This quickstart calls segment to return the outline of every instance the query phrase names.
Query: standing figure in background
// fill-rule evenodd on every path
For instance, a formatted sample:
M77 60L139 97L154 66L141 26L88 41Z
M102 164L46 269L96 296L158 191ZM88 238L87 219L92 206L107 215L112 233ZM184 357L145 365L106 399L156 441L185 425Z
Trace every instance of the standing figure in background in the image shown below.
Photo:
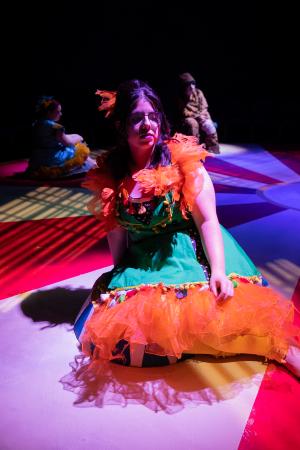
M205 144L207 151L214 153L220 153L216 127L208 111L208 104L202 91L196 87L196 81L190 73L182 73L179 77L179 87L180 91L178 99L178 109L180 125L182 132L188 135L196 136L199 140Z
M59 122L62 115L62 107L59 101L51 97L41 97L38 101L36 108L37 119L33 122L33 132L32 153L29 161L28 172L32 177L40 177L53 178L72 175L86 172L90 169L95 166L95 161L89 157L90 150L84 142L83 137L78 134L66 134L64 128Z

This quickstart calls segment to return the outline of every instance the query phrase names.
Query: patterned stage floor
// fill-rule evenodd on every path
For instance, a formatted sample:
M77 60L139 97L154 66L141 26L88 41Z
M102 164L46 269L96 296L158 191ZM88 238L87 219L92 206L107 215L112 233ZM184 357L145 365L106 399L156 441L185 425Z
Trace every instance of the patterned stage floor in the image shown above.
M90 392L64 390L60 380L66 379L78 350L76 340L72 332L72 323L94 280L112 264L104 232L97 221L89 215L85 206L90 194L78 182L36 185L20 180L13 182L10 175L24 166L24 161L0 165L1 196L0 203L0 260L1 270L0 335L2 362L0 393L3 413L0 428L0 448L7 450L47 450L120 449L137 448L227 450L300 449L300 439L298 430L300 383L283 368L272 364L267 365L259 358L236 357L231 360L199 358L164 368L140 369L108 365ZM267 149L253 145L242 146L222 144L221 155L207 159L206 165L215 185L220 222L227 227L254 261L273 287L300 306L300 152L286 152L282 149Z

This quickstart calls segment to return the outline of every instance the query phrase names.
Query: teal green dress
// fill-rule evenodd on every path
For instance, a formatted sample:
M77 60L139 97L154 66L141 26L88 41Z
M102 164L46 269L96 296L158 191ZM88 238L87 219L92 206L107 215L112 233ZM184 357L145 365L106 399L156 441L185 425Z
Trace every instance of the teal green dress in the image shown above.
M122 262L112 271L112 278L107 289L124 288L128 289L143 284L153 284L162 283L177 286L187 283L205 282L209 281L210 268L204 252L198 232L191 217L187 220L183 219L177 204L172 202L170 193L166 198L156 198L151 202L142 203L146 210L145 214L139 214L140 203L131 204L137 212L132 214L120 203L118 207L119 214L118 221L128 232L130 244ZM222 228L225 250L227 276L236 273L248 277L257 277L257 282L260 282L260 274L252 262L239 245L226 230ZM172 210L172 219L168 219L170 207Z

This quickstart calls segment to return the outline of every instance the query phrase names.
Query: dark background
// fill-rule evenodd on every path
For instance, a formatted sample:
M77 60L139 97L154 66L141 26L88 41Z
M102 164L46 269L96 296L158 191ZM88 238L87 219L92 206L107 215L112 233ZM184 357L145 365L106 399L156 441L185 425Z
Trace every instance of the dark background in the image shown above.
M35 101L39 95L53 95L62 102L63 116L60 122L65 125L67 132L81 133L92 148L104 147L111 144L111 130L109 124L97 110L96 89L116 89L121 80L139 78L148 82L160 94L171 122L175 80L179 72L190 71L207 98L212 117L217 122L220 141L229 143L256 143L264 145L283 145L287 150L299 149L299 62L298 14L287 1L277 6L269 2L182 2L180 7L163 0L159 2L83 2L79 5L69 2L27 3L21 7L12 3L2 21L8 28L2 32L2 103L1 138L2 144L1 161L30 156L30 131Z

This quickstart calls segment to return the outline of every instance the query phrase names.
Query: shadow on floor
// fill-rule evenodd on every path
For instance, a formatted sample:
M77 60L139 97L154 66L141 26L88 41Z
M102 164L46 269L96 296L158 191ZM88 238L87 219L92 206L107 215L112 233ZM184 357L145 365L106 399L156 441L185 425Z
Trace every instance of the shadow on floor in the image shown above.
M42 290L33 293L21 303L20 307L24 315L31 318L35 322L48 322L51 327L64 323L73 325L77 315L89 294L90 290L82 288L74 290L72 290L66 287L58 287L50 290Z

